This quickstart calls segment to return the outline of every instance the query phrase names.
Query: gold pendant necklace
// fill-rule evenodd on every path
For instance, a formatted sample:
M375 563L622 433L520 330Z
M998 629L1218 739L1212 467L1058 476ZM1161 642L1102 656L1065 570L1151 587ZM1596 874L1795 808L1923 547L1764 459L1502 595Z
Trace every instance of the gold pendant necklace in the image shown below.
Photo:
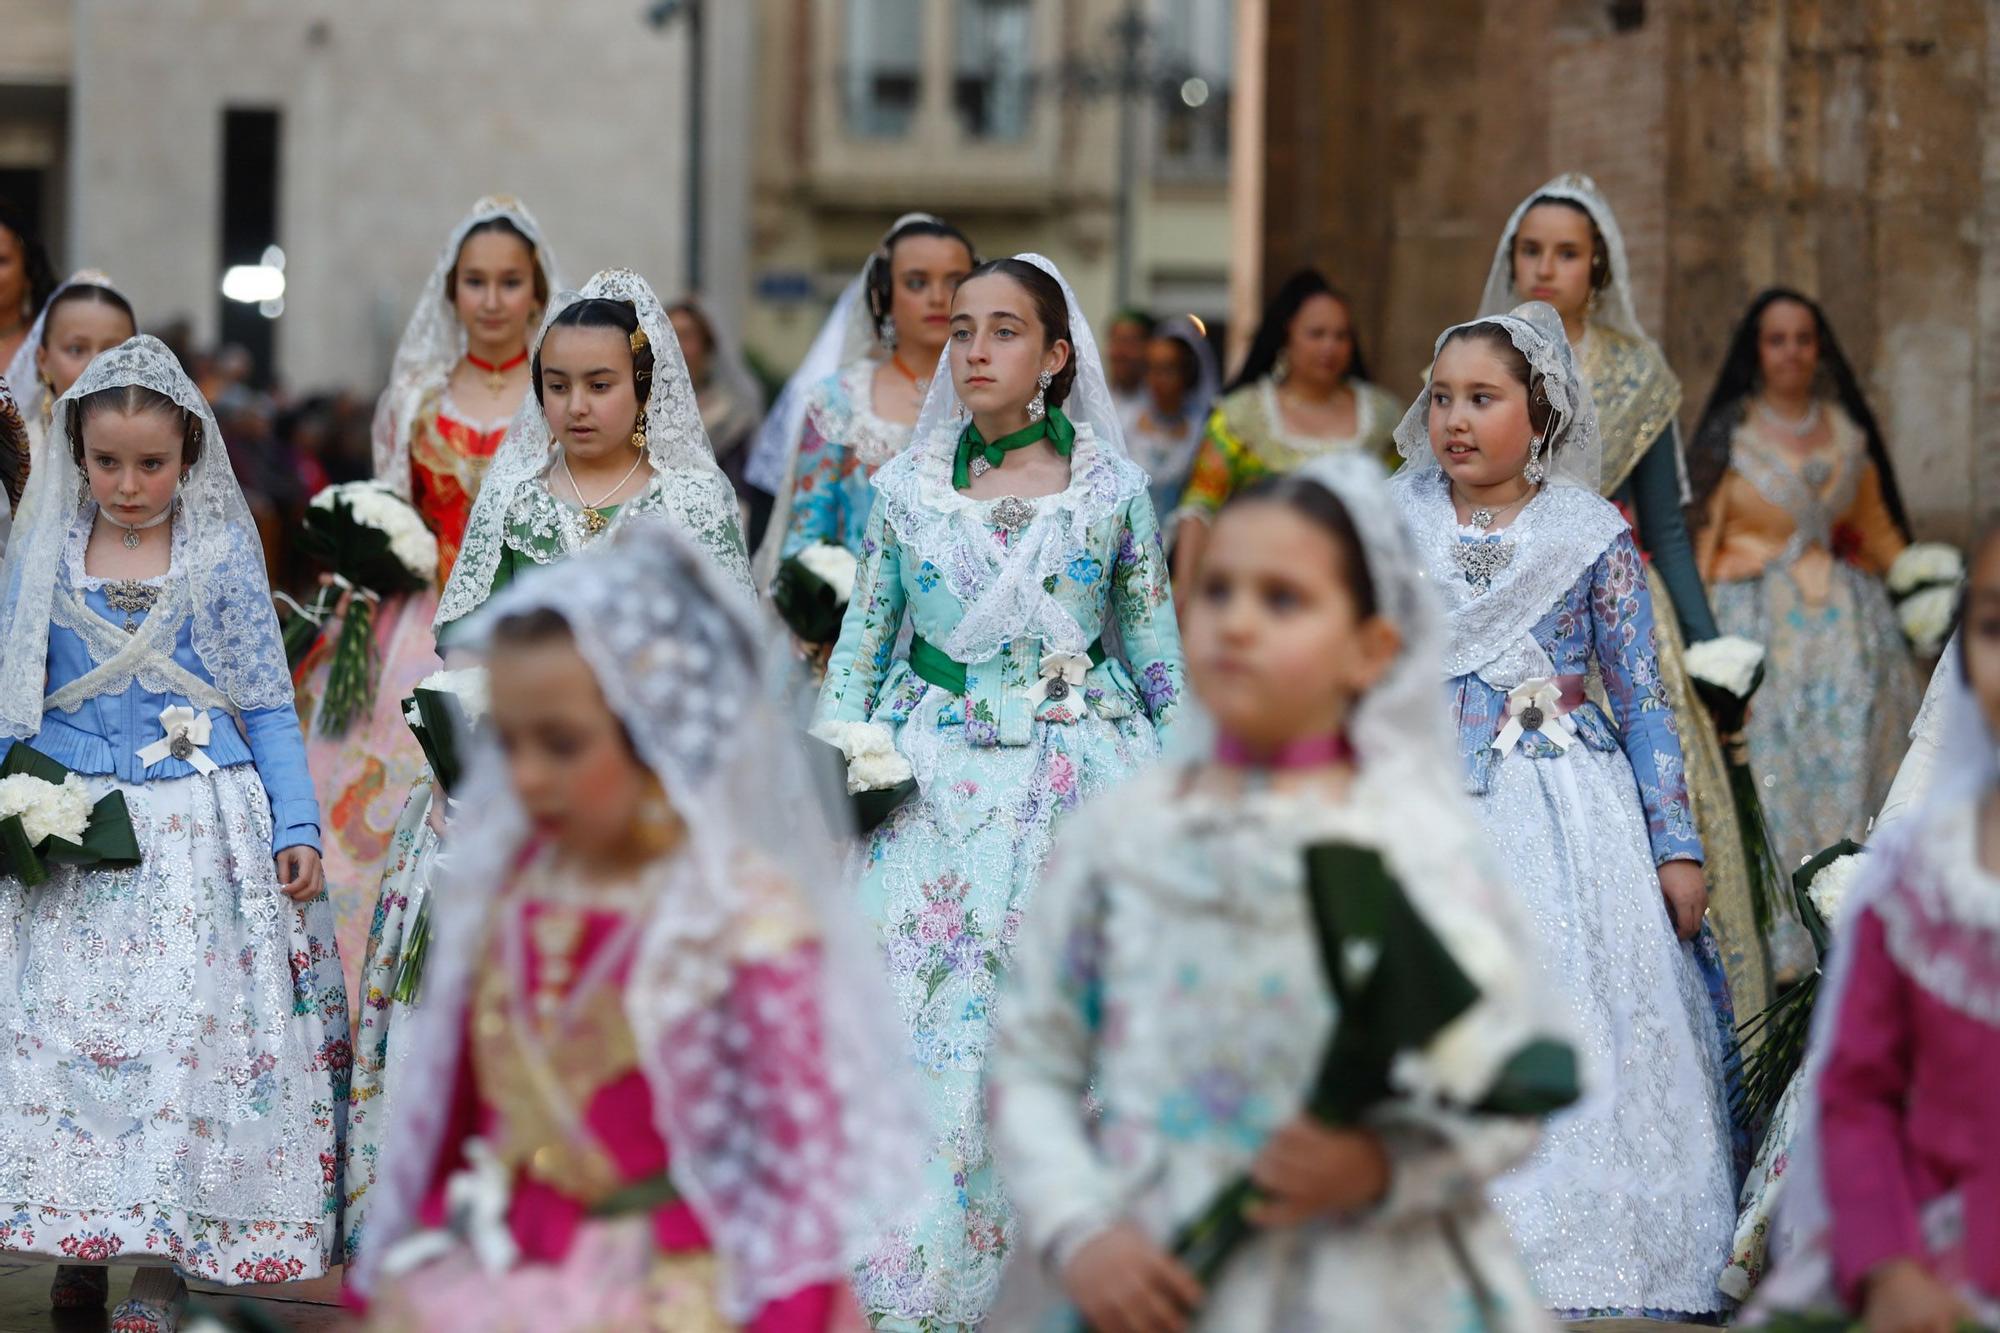
M624 487L645 460L644 452L639 453L628 472L593 505L585 499L570 469L565 452L559 455L559 464L579 504L587 534L593 537L603 532L610 522L599 510Z

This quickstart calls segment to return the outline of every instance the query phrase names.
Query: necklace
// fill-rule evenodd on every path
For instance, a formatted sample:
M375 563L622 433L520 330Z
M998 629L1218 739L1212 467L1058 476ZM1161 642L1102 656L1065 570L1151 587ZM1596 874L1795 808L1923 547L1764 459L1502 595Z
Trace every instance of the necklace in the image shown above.
M916 399L920 408L927 391L928 383L927 377L920 376L903 361L899 351L892 352L891 365L910 382Z
M593 505L585 499L570 469L565 452L559 455L559 465L577 500L582 509L584 524L589 534L594 536L602 532L609 522L600 511L611 498L624 487L645 460L643 452L637 456L628 472Z
M1772 407L1767 400L1759 396L1758 403L1760 412L1770 424L1788 432L1796 438L1803 438L1812 433L1819 421L1820 410L1818 400L1812 400L1803 416L1795 420L1785 418Z
M1268 753L1257 752L1239 739L1226 733L1218 735L1214 752L1219 763L1232 767L1261 769L1269 771L1302 769L1342 762L1353 762L1355 752L1344 731L1291 740Z
M1527 493L1515 501L1497 510L1483 506L1472 506L1469 518L1472 525L1483 534L1489 531L1495 523L1523 505L1537 493L1537 488L1531 486ZM1458 495L1454 487L1454 496ZM1471 501L1464 502L1471 506Z
M494 363L467 352L466 359L472 366L486 373L486 380L489 390L497 395L505 386L505 372L525 363L529 358L529 351L524 347L518 354L501 363Z
M175 507L174 503L170 503L167 507L151 518L139 524L125 524L112 517L100 508L99 513L112 526L123 530L122 545L129 550L137 550L141 544L140 532L157 526L170 519Z

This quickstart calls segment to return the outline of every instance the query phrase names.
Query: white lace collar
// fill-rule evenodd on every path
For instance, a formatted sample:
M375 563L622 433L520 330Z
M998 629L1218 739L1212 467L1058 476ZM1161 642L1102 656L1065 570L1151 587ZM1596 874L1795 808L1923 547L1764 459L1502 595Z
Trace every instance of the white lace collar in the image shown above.
M865 468L873 471L904 451L912 438L913 424L895 423L879 415L873 408L873 378L881 362L864 357L847 365L815 395L807 410L823 438L847 448Z
M99 508L94 501L86 501L80 508L77 520L72 526L64 547L64 566L69 585L78 591L98 590L113 584L128 584L163 589L176 578L182 565L185 545L184 520L178 512L171 521L172 531L169 568L160 574L139 579L120 579L88 574L86 568L87 546Z

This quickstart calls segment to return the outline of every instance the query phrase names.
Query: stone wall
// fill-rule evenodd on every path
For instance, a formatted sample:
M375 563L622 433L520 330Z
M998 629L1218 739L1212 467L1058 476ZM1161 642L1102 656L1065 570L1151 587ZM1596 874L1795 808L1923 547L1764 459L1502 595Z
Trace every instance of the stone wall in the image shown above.
M1264 277L1272 285L1296 262L1318 261L1354 292L1379 379L1400 393L1413 390L1436 330L1473 312L1501 225L1520 196L1561 169L1591 172L1613 201L1629 243L1638 309L1688 386L1687 424L1698 414L1741 309L1758 289L1777 282L1819 295L1884 424L1906 498L1923 533L1959 541L2000 508L2000 21L1982 0L1743 0L1732 4L1647 3L1638 27L1618 31L1600 0L1453 0L1387 7L1364 0L1270 0Z

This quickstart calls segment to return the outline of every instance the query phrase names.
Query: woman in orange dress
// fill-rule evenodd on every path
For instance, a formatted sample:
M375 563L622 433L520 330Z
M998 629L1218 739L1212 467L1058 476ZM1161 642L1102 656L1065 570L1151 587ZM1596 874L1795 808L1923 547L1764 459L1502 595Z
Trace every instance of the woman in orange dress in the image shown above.
M383 598L374 610L376 696L372 708L338 732L324 725L320 713L340 621L333 615L294 674L315 786L325 817L325 871L353 1014L364 1022L367 1012L360 988L379 885L399 846L406 852L415 832L400 827L407 796L425 777L422 756L400 709L417 681L439 668L431 627L438 595L449 575L484 472L529 386L527 341L557 284L552 260L531 214L514 199L483 198L454 230L428 279L394 357L390 383L378 403L373 430L376 479L413 502L439 540L436 589Z

